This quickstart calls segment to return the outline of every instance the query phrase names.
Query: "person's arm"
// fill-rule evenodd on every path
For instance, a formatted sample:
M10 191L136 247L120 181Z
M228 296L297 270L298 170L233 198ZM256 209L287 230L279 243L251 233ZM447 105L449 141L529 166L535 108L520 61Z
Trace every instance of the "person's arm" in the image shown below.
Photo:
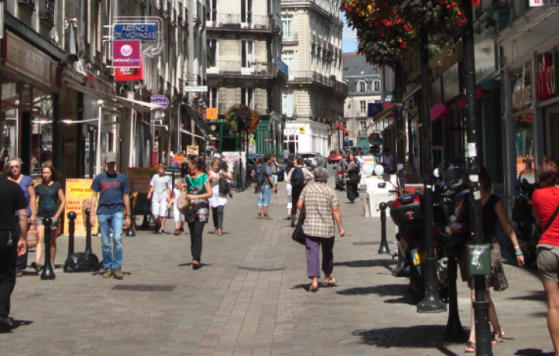
M94 209L96 205L97 195L98 193L94 191L90 200L90 223L93 228L95 225L95 218L96 216L94 212ZM81 212L84 214L85 214L85 212Z
M301 211L303 210L304 200L305 199L299 198L298 202L297 203L297 209L301 210Z
M310 181L314 179L314 176L308 169L304 168L304 176L306 177L305 180L304 184L306 184Z
M500 199L495 207L495 211L496 211L502 226L504 230L513 244L516 253L523 253L519 246L518 241L514 229L510 223L508 219L504 204ZM521 254L516 256L516 259L520 267L524 266L525 262L524 260L524 256Z
M61 187L58 191L58 195L60 202L59 208L58 208L57 212L54 217L57 221L60 217L63 213L66 205L66 201L64 193Z
M131 210L129 193L124 193L122 197L123 197L123 200L124 204L127 214L125 220L125 228L128 229L131 225Z
M269 176L267 177L269 182L270 182L270 186L272 187L272 191L277 192L277 188L274 183L272 176Z
M344 237L345 233L345 231L342 226L341 212L340 211L339 205L335 205L333 206L332 207L332 211L333 217L337 224L339 228L338 230L341 237Z
M29 185L28 188L29 198L28 203L31 211L31 215L29 218L29 223L33 224L34 226L36 223L36 211L37 205L35 189L33 185Z
M206 192L207 193L198 195L188 194L187 193L186 198L190 200L193 199L207 199L213 197L213 193L212 189L211 184L208 179L208 182L206 182L205 187Z
M152 196L152 192L153 193L155 188L155 184L154 182L155 176L153 176L151 181L150 184L150 189L147 196L147 199L150 200Z
M167 206L169 209L170 205L172 205L174 202L176 197L176 193L173 191L170 199Z
M289 172L288 174L287 172L285 179L284 179L287 184L291 184L290 178L291 180L291 175L293 171L296 168L292 168Z
M28 220L26 208L17 210L19 221L20 232L19 239L17 242L17 255L20 256L24 255L27 251L27 245L26 238L27 240Z

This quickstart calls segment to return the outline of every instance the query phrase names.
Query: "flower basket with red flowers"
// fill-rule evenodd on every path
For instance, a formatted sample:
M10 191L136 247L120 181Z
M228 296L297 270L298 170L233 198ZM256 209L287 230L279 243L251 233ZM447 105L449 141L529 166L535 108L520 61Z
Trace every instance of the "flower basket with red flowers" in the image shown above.
M246 133L250 134L254 132L258 126L260 118L258 112L247 106L243 104L235 105L229 108L225 116L225 119L234 137L240 136L242 133Z

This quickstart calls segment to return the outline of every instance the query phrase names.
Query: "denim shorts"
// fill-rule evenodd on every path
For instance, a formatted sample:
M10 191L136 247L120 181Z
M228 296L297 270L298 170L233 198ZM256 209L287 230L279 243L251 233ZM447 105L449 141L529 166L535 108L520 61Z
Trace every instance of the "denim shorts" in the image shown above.
M258 201L257 205L260 206L268 206L271 196L271 187L269 186L264 186L261 191L258 192Z
M52 221L51 230L57 230L58 226L58 220L53 217L52 216ZM37 217L36 222L36 226L43 226L43 217Z

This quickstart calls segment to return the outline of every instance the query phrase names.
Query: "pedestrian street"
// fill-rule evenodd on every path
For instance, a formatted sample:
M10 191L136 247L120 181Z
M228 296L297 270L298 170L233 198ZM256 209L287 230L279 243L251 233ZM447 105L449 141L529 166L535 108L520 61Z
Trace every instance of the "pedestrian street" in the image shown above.
M61 268L55 269L56 280L44 281L29 267L18 280L12 298L12 315L17 326L12 332L0 334L0 355L347 355L463 355L465 344L449 344L442 341L448 314L417 314L415 297L407 292L409 279L392 277L391 270L397 263L390 255L377 255L380 239L380 222L378 218L364 218L361 199L350 205L344 192L337 191L346 237L336 236L334 250L334 270L337 286L325 288L320 282L318 293L307 293L310 281L306 276L305 248L291 240L292 229L286 215L285 183L280 183L277 194L272 195L269 214L274 220L256 220L256 196L251 189L235 194L226 206L222 237L215 235L211 222L204 228L201 267L198 271L191 268L190 239L188 235L161 235L139 230L136 237L123 237L124 251L123 280L101 278L101 274L81 273L64 273ZM552 355L553 348L547 328L545 295L534 263L523 270L513 265L506 251L502 247L505 271L510 285L504 292L492 293L502 327L507 332L501 344L493 347L493 355ZM458 280L458 300L462 324L467 332L470 324L470 293L466 284ZM68 237L60 236L55 264L63 264L66 257ZM93 251L101 258L100 237L93 236ZM392 239L393 225L388 217L389 247L394 250ZM76 238L76 251L82 250L85 243L83 238ZM173 221L169 218L165 231L173 231Z

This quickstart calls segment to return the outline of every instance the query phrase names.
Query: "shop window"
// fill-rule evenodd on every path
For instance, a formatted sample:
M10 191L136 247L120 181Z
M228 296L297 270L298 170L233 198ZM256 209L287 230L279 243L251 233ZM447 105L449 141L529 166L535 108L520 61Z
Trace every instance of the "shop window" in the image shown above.
M53 118L54 114L54 103L52 95L46 93L38 89L34 88L33 93L32 111L38 114L46 117Z
M529 61L521 66L510 71L510 77L512 92L512 107L514 113L523 111L527 109L531 106L532 101L531 86L531 62Z
M2 158L7 159L18 157L17 144L17 138L19 134L18 115L18 109L8 106L3 104L0 119L0 141L2 144L2 153L1 151Z
M15 104L15 105L19 104L20 84L18 81L16 81L9 77L3 76L2 79L2 101L11 104Z
M53 156L54 152L53 143L53 127L52 120L37 117L33 117L32 122L32 131L30 163L30 175L34 178L40 178L40 170L42 166L49 164L53 164Z
M533 114L531 111L515 117L515 129L516 135L515 139L516 147L516 159L517 175L523 172L523 178L525 178L531 183L535 183L534 155L533 134L532 136L533 128Z

